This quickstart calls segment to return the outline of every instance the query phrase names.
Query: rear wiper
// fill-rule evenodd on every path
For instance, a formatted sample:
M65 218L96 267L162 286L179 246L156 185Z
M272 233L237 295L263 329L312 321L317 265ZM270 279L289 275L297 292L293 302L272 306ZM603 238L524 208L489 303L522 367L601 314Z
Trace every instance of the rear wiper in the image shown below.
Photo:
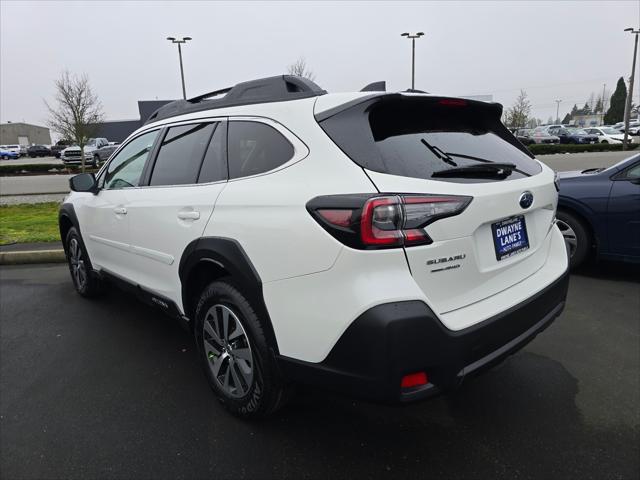
M457 167L457 163L446 153L436 146L429 144L423 137L420 141L438 158L450 165Z
M478 177L495 176L505 178L511 174L516 167L516 165L511 163L483 163L485 164L472 165L442 170L433 172L432 177Z
M481 162L485 164L495 163L491 160L475 156L457 153L451 152L446 152L447 155L476 161ZM514 166L513 170L526 176L530 176L532 175L519 169Z

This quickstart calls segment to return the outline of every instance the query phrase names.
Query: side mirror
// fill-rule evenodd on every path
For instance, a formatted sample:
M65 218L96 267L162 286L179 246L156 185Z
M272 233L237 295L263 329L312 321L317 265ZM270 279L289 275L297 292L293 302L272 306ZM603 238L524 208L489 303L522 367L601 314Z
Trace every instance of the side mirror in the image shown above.
M69 181L71 190L77 192L86 192L97 193L98 187L96 179L94 173L83 173L71 177Z

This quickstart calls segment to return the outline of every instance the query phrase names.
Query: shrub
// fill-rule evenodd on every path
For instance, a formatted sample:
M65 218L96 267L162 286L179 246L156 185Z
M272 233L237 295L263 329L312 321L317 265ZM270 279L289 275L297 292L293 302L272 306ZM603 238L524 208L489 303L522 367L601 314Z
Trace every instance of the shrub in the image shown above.
M80 165L43 164L29 164L25 165L0 165L0 176L12 176L26 174L37 174L60 173L71 174L80 173L81 169ZM86 172L97 172L98 169L86 168ZM58 170L55 172L50 172L50 170L54 170Z
M597 144L533 144L526 147L535 155L563 153L594 152L613 151L622 151L622 144L607 144L599 143ZM627 146L627 150L631 151L637 148L640 144L634 143Z

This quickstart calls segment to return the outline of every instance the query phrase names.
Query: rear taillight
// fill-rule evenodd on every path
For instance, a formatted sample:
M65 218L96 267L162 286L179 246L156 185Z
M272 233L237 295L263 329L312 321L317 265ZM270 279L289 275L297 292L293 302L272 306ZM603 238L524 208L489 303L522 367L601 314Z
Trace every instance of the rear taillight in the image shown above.
M400 247L429 244L433 242L424 227L437 220L461 213L473 198L466 196L427 195L398 194L377 196L363 194L361 195L341 195L318 197L309 202L307 208L320 224L337 239L351 247L363 249Z
M401 245L403 240L402 230L403 218L402 210L397 196L391 197L375 197L368 200L364 205L360 220L360 237L364 245L375 246L392 246Z

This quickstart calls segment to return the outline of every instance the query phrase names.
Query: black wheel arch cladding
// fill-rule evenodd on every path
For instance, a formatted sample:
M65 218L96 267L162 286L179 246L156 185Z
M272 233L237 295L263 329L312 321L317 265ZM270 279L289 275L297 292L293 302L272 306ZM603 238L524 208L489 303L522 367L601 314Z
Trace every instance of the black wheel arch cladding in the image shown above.
M237 286L250 302L259 318L264 324L265 334L275 354L279 353L276 337L270 317L264 301L262 283L261 278L240 243L233 239L221 237L203 237L192 241L185 249L179 263L179 276L181 283L183 307L187 316L194 314L189 305L192 292L187 291L190 273L202 262L210 262L223 269L228 273L232 283Z

